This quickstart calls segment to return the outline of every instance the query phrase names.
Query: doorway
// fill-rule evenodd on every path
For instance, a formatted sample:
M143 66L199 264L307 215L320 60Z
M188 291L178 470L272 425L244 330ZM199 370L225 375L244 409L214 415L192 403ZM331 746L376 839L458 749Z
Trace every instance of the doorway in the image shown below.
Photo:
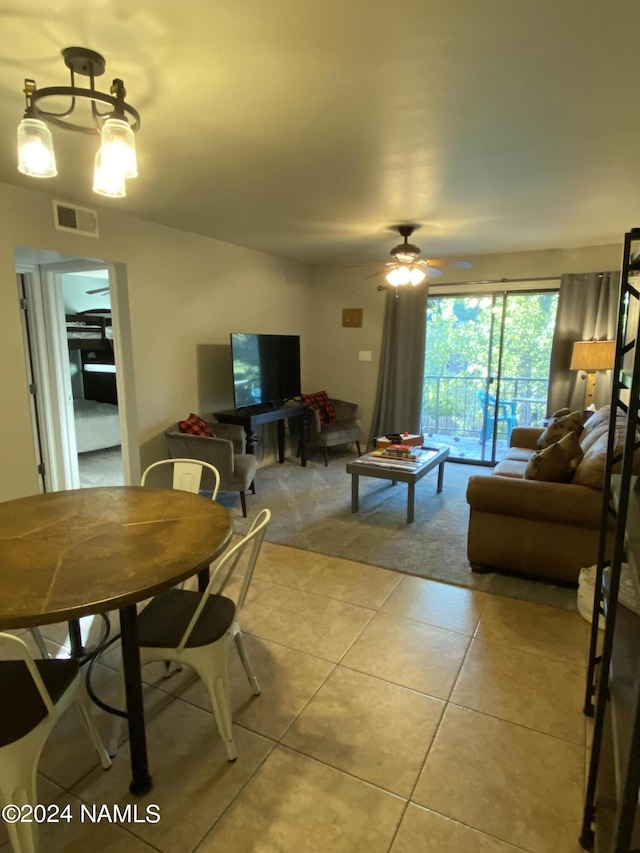
M33 375L31 381L34 446L42 452L38 462L42 475L41 489L47 491L102 485L118 485L138 481L139 461L130 459L128 436L137 434L126 279L126 267L92 259L68 257L25 249L17 249L16 262L24 318L25 346L32 358L24 358Z
M501 291L469 294L430 295L428 299L422 430L430 441L449 445L452 460L492 465L506 453L514 426L541 425L546 412L550 355L558 296L557 291Z

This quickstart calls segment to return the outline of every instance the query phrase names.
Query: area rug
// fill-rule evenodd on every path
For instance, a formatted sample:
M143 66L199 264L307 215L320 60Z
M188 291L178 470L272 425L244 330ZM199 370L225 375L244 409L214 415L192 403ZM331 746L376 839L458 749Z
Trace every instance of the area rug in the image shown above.
M243 519L237 495L219 495L219 500L230 509L236 531L242 533L259 510L267 506L273 514L265 538L271 542L386 568L456 585L477 589L504 596L576 610L576 592L574 588L499 573L477 574L471 572L465 553L469 510L465 497L468 478L472 475L490 475L488 468L446 462L443 493L436 494L437 468L416 485L414 523L406 524L407 485L400 483L394 486L387 480L360 477L359 512L351 513L351 478L344 466L354 456L333 454L328 467L319 459L311 459L304 469L295 458L261 468L256 477L256 495L247 494L248 519Z

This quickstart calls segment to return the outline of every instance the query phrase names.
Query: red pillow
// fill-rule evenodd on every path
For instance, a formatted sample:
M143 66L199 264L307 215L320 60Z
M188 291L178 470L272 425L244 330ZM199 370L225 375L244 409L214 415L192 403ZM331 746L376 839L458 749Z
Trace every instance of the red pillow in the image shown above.
M209 437L216 437L215 434L209 425L201 418L198 415L191 413L188 419L179 422L178 424L180 432L195 435Z
M326 391L322 391L312 394L301 394L302 403L317 410L319 414L321 424L328 423L335 423L337 420L334 409L327 395Z

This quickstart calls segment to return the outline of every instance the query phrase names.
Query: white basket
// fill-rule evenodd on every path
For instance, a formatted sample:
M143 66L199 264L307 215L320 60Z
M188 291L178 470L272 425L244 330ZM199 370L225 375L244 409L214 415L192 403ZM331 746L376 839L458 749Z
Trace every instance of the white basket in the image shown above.
M595 565L581 569L579 576L577 599L577 608L579 613L587 622L592 623L593 607L594 602L596 573L597 567ZM605 624L604 616L601 614L598 621L598 630L604 630Z

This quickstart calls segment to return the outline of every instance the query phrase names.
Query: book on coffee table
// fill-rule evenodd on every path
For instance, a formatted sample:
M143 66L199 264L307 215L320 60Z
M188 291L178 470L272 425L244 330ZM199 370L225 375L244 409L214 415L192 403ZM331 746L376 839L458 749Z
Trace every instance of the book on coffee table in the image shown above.
M396 468L398 470L415 470L419 465L435 455L438 451L413 448L414 452L410 457L404 456L393 456L381 451L373 451L354 460L354 462L365 465L370 464Z

